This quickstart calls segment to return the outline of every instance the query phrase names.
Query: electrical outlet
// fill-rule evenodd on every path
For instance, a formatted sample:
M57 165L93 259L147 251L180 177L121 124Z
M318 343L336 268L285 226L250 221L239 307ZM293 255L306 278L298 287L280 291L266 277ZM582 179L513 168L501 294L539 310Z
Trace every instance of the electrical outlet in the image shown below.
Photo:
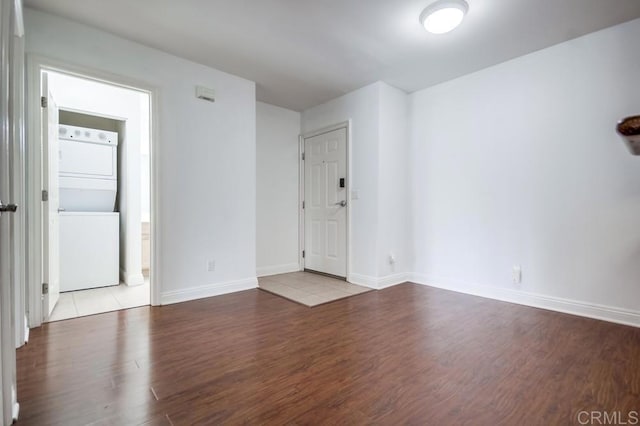
M521 284L522 282L522 270L520 265L514 265L512 271L512 280L514 284Z
M216 267L215 260L209 260L207 263L207 270L210 272L214 272Z

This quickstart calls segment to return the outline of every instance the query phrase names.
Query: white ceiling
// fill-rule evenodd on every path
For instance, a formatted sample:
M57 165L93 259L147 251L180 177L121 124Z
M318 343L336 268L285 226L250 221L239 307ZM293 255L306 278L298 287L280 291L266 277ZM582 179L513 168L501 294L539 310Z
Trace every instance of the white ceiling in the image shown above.
M419 25L418 16L431 0L110 0L25 0L26 6L60 15L90 25L138 42L257 82L257 100L301 111L380 79L409 93L569 39L640 17L640 0L469 0L470 10L463 25L449 34L437 36L429 34Z

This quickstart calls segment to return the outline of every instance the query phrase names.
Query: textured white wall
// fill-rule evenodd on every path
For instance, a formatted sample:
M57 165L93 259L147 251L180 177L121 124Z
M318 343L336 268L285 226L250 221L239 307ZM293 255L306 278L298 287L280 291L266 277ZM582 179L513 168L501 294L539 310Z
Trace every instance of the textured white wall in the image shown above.
M416 270L426 282L449 284L464 290L479 286L496 287L624 309L640 311L640 158L631 156L615 132L615 123L624 116L640 113L640 49L640 20L635 21L567 42L411 95L413 188ZM523 281L520 287L511 283L512 265L522 265Z
M405 281L406 277L398 276L412 271L414 261L411 248L411 217L410 182L409 125L409 104L408 95L403 91L386 84L380 84L380 109L379 169L378 187L379 192L378 211L377 279L391 279L392 283ZM390 262L391 254L395 259L395 263Z
M255 83L152 49L77 23L33 10L26 10L27 52L42 55L86 67L124 76L156 87L159 92L159 108L158 112L159 136L155 152L160 172L158 181L160 220L158 224L160 249L161 295L164 303L205 296L255 285L256 236ZM204 85L216 89L216 104L195 99L195 85ZM215 260L215 271L208 271L209 260Z
M264 103L257 102L256 130L257 224L256 256L258 276L270 275L295 271L299 269L299 230L298 226L299 172L299 151L300 113Z

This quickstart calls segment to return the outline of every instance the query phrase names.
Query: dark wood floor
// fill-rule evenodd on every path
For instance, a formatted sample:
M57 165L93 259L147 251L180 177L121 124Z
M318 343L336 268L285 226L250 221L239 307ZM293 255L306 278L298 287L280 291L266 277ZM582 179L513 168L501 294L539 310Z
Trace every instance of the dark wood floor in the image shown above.
M640 329L540 310L409 284L367 293L310 309L258 290L157 308L140 308L48 324L32 331L30 343L18 351L18 384L21 415L20 425L70 425L319 424L471 424L476 425L577 424L577 413L583 410L640 411Z

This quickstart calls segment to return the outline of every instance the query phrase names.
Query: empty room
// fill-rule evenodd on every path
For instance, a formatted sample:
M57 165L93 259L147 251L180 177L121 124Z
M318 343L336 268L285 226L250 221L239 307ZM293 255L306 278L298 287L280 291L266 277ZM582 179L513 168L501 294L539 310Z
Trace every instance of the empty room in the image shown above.
M0 425L400 425L640 425L640 0L0 0Z

